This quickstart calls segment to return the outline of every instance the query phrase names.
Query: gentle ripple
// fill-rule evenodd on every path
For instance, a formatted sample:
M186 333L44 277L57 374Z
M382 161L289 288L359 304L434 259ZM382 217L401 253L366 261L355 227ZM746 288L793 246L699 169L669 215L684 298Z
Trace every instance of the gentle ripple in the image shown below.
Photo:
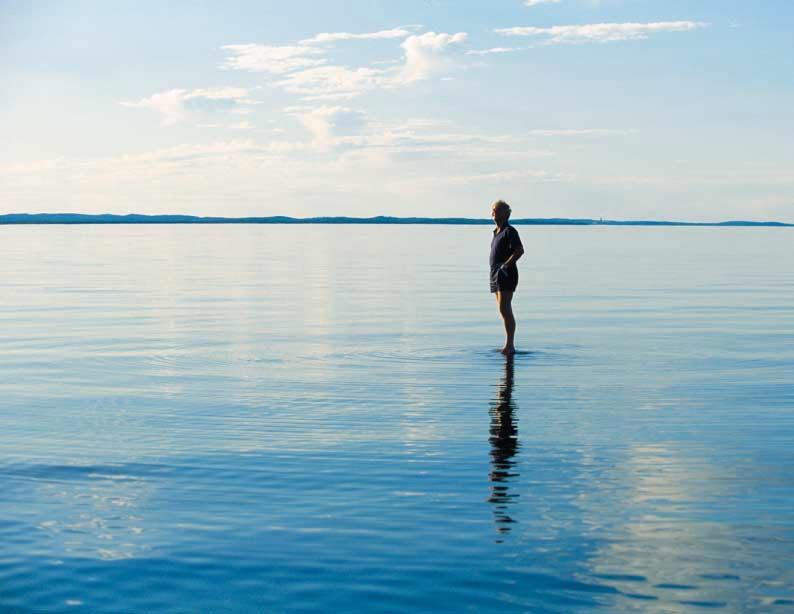
M501 333L483 262L489 231L481 227L251 226L0 227L4 275L0 445L0 611L50 611L490 611L574 612L597 609L609 612L782 611L794 606L794 488L794 256L789 229L523 227L527 250L515 303L522 353L509 362L496 352Z

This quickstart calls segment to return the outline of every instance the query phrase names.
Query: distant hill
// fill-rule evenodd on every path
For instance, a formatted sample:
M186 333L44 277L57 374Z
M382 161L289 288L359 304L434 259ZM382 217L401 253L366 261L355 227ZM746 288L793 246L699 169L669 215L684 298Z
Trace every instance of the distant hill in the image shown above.
M186 215L152 215L130 214L126 215L102 214L50 213L34 214L17 213L0 215L0 225L19 224L434 224L457 225L489 225L493 223L490 219L405 217L380 216L365 218L338 216L299 218L283 216L230 218L226 217L206 217ZM794 224L779 222L735 221L713 222L695 222L636 220L606 220L559 218L528 218L510 220L513 225L601 225L624 226L753 226L792 227Z

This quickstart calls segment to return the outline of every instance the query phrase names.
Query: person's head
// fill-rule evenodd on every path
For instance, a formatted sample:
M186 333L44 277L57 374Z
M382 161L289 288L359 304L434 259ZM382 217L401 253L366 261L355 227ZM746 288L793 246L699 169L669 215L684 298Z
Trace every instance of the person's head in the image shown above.
M508 221L511 213L511 209L507 202L501 200L497 200L492 205L492 211L491 216L497 225L501 226Z

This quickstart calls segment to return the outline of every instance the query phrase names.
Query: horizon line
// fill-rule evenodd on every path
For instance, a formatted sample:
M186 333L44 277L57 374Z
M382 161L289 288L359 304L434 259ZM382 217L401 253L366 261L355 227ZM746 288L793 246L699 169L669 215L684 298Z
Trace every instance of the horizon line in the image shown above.
M492 220L488 218L395 216L380 215L369 217L341 216L337 215L300 218L280 215L272 216L246 216L240 217L202 216L183 214L113 214L53 213L10 213L0 215L0 225L35 225L118 224L384 224L405 224L480 225L493 224ZM734 220L702 222L669 220L618 220L599 218L576 218L554 217L550 218L516 218L510 222L517 225L602 225L643 226L745 226L794 227L794 222Z

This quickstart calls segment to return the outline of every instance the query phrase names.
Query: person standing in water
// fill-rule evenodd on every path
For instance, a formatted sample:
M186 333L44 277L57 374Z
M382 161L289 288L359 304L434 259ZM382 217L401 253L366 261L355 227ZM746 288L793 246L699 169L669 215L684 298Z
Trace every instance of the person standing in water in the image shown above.
M492 205L492 211L491 215L496 225L491 243L490 260L490 291L495 294L500 315L503 319L506 335L506 342L500 353L509 356L515 354L514 339L516 324L512 309L512 299L518 283L518 270L516 264L517 260L525 253L517 230L508 223L512 209L505 201L497 200Z

